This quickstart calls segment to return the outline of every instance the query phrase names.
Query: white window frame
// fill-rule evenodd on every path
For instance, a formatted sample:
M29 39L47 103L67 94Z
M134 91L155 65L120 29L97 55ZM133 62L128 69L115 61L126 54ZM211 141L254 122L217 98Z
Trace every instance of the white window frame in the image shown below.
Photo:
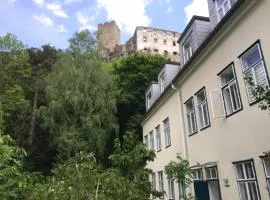
M202 168L196 168L198 169L193 169L192 175L193 181L202 181L203 179L203 172Z
M192 32L191 32L183 44L182 47L184 62L184 64L191 58L194 52L193 51L192 45L193 43L192 38L193 40L192 36Z
M144 142L146 149L149 149L149 144L148 135L147 133L144 137Z
M251 192L249 187L249 183L254 183L255 185L257 199L259 200L261 199L260 197L258 185L257 181L256 174L253 161L242 161L244 162L240 162L234 163L235 167L236 176L239 193L240 199L243 200L242 194L241 193L240 184L244 184L245 190L246 190L247 198L249 198L244 200L251 200ZM247 164L251 164L252 169L252 173L254 177L250 178L246 177L248 176L248 171L247 173L246 166ZM242 178L239 177L238 173L237 166L240 166L243 171L242 172L244 177Z
M155 150L154 136L154 134L152 130L149 134L149 149L151 150Z
M221 88L223 100L226 116L229 116L237 112L243 108L242 103L242 102L238 85L238 83L235 71L234 64L232 63L223 70L222 71L219 75L221 83ZM222 74L229 70L231 67L234 76L232 79L225 83L222 83ZM227 91L229 92L229 96L227 98L231 101L227 103L226 104L225 96L225 91ZM236 95L238 101L237 103L239 107L233 103L234 102L233 95ZM230 107L233 109L229 112L228 106L230 102ZM237 90L233 90L233 87L237 88L235 89Z
M172 179L168 179L168 188L169 200L175 200L175 191L174 180Z
M205 168L205 174L206 180L218 180L218 173L216 165L215 167L209 167ZM210 177L208 176L208 172L209 170Z
M269 81L268 74L266 68L264 59L260 43L258 42L256 42L256 43L252 45L243 53L239 56L241 62L243 74L244 74L244 78L248 78L247 77L249 73L252 75L252 79L256 87L257 84L258 86L255 74L255 68L259 65L261 64L263 68L263 72L266 80L267 85L264 87L268 87L269 89ZM243 58L255 48L257 48L257 49L259 52L260 58L254 63L246 68L245 64L244 66ZM251 93L249 84L245 80L246 90L248 98L250 104L256 103L258 101L256 97L254 97Z
M217 15L219 21L222 19L231 8L232 4L231 6L231 1L229 0L215 0L215 3ZM229 8L228 7L228 11L225 10L225 4L227 3ZM223 16L220 16L219 10L220 11L221 9ZM223 2L219 5L218 1L222 1Z
M160 84L159 82L160 89L160 93L164 93L163 92L165 89L165 73L164 72L159 76L159 80Z
M164 182L163 175L163 171L158 171L158 176L159 188L159 192L163 192L164 190Z
M167 147L171 146L171 138L170 129L170 125L169 118L166 118L163 122L164 128L165 142L165 147Z
M154 190L156 190L156 175L154 171L151 175L151 185Z
M188 127L189 131L189 135L190 135L194 134L198 132L197 126L197 122L195 109L193 97L191 98L185 103L186 107L186 112ZM192 104L191 109L188 109L188 104Z
M159 125L155 128L156 132L156 149L157 151L161 151L162 150L161 143L161 136L160 129L160 125Z
M210 119L208 106L206 92L205 88L203 88L196 93L197 103L197 107L199 115L200 124L200 128L201 130L208 127L209 125L210 127ZM199 96L202 92L204 96L204 100L201 100L200 101ZM205 115L206 112L206 117Z
M147 93L146 98L147 106L147 110L150 109L151 105L152 107L152 92L151 91Z
M268 192L270 193L270 158L268 157L264 157L262 158L264 170L266 179L267 187ZM266 162L269 162L268 166L269 168L269 174L268 174L267 170L268 172ZM266 161L267 158L268 161Z

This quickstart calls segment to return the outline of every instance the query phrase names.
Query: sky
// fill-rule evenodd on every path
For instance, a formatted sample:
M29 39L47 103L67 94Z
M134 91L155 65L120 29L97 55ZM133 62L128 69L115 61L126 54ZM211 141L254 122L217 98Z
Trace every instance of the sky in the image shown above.
M68 47L68 39L77 31L88 29L94 33L97 29L97 24L112 20L115 20L121 31L121 42L123 43L131 37L135 30L136 26L146 26L182 32L193 15L197 15L208 16L207 0L0 0L0 35L2 36L7 33L11 33L17 36L19 40L32 47L39 47L45 44L49 44L58 48L64 48Z

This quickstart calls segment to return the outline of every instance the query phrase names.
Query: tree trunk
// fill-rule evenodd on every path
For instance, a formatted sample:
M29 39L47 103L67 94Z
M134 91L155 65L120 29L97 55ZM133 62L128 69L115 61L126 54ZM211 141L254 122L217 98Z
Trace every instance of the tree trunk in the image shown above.
M38 89L35 90L34 100L32 112L30 127L29 133L29 137L28 144L29 146L32 145L35 133L34 131L35 131L36 122L37 116L37 111L38 97L39 93L38 95Z

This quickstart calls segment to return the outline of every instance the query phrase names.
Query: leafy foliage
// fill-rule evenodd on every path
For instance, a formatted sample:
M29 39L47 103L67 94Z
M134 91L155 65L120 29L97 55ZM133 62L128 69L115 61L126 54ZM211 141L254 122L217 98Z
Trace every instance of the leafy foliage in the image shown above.
M178 154L177 157L178 161L172 161L166 166L165 167L165 172L167 175L169 179L173 179L177 180L177 182L182 184L184 187L188 187L192 180L191 178L192 176L192 171L189 166L189 162L188 161L184 159Z
M155 80L164 62L164 58L158 55L147 55L139 53L135 53L127 57L114 61L113 67L118 77L117 85L120 90L120 94L117 101L117 115L120 128L120 136L124 135L125 131L132 131L138 133L142 133L141 129L140 122L145 111L145 92L148 86L151 81Z

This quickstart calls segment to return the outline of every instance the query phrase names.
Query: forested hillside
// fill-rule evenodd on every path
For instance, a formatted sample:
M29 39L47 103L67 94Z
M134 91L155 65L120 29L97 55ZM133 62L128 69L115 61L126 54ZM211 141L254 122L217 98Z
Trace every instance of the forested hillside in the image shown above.
M0 164L0 193L1 199L132 199L148 199L150 194L161 195L152 189L148 180L149 170L145 169L146 162L155 158L154 152L146 150L141 141L142 132L140 126L140 121L145 111L144 93L148 85L157 75L164 61L163 57L139 54L135 54L108 62L103 60L97 48L95 37L88 30L75 34L69 41L69 48L61 50L46 44L40 48L33 48L24 44L13 35L9 34L0 37Z

